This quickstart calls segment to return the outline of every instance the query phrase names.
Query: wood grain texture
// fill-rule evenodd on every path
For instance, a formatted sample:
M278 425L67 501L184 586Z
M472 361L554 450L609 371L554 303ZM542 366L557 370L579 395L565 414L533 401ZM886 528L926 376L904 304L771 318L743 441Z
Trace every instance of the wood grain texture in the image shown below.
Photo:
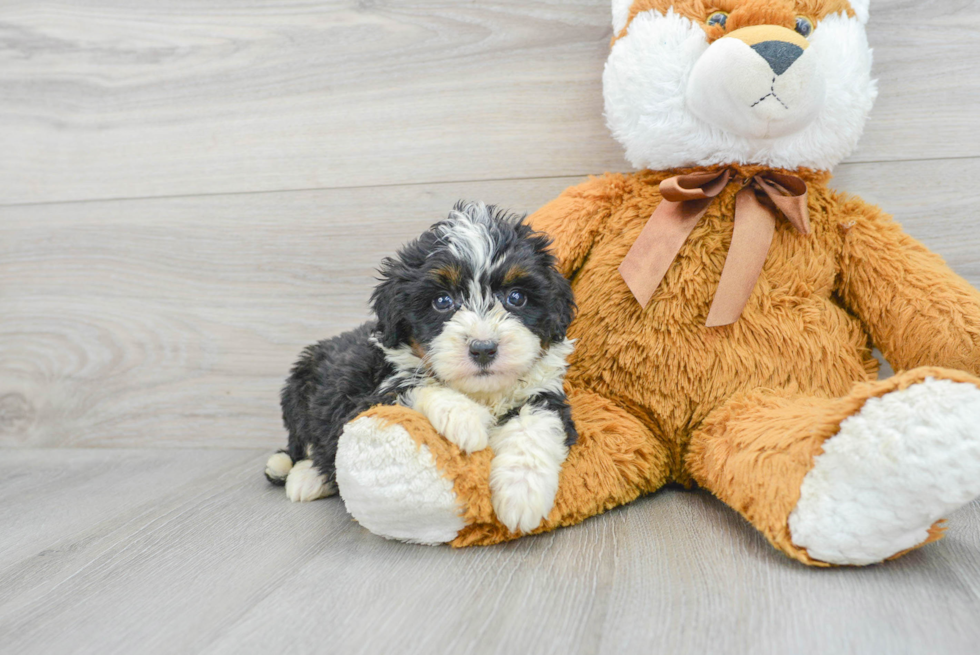
M579 175L627 168L619 145L610 138L602 120L601 74L611 34L609 0L457 2L278 2L263 0L232 4L211 2L132 3L125 0L84 0L69 4L32 1L3 3L0 21L0 204L36 202ZM980 156L980 136L974 115L980 99L980 7L976 0L875 0L869 32L881 94L854 162Z
M890 564L863 569L810 570L777 554L742 518L706 494L669 489L571 528L490 548L455 551L382 541L353 523L338 499L294 505L260 476L264 458L285 440L276 400L281 381L301 346L364 321L375 265L465 197L532 211L587 173L627 168L603 124L600 76L610 37L608 0L456 2L174 1L80 0L70 3L22 0L0 6L0 653L521 653L976 653L980 637L980 501L952 515L947 539ZM980 286L980 235L975 225L980 169L980 3L976 0L873 0L870 30L881 94L859 151L837 171L836 186L882 205L975 285Z
M13 208L0 211L0 277L19 282L5 291L1 301L3 338L0 342L0 406L6 409L3 434L6 444L37 445L207 445L272 446L281 438L276 401L278 387L296 352L308 342L363 321L374 267L381 258L437 217L460 195L499 199L514 207L530 208L542 204L573 179L433 187L121 202ZM972 276L977 237L969 230L969 199L939 206L949 231L930 245L947 255L960 272ZM879 166L882 183L930 173L952 186L964 182L945 167ZM917 219L927 228L933 218L909 213L913 234ZM920 199L898 197L896 203L914 205ZM859 179L855 189L877 187ZM847 166L837 183L848 183L848 171ZM346 227L340 216L357 217Z
M691 653L847 653L973 654L980 635L980 504L975 503L952 515L948 538L898 561L864 569L811 570L776 553L744 520L707 494L668 489L571 528L494 547L457 550L384 541L353 523L336 498L303 505L290 503L260 476L264 453L234 451L66 450L22 450L15 461L0 459L0 493L7 494L24 485L11 477L26 469L56 481L31 506L26 488L17 514L22 534L36 533L30 548L9 556L10 535L0 534L0 651L12 653L365 653ZM124 494L132 481L154 471L174 474L171 484L156 480L156 492L123 501L89 491L94 484ZM50 515L52 509L85 519L64 521ZM74 473L59 476L62 466Z
M0 208L0 279L5 280L0 304L0 446L125 446L278 447L284 438L279 416L277 394L289 367L303 345L357 325L368 317L366 302L378 261L444 214L460 196L495 201L519 210L533 210L578 179L554 179L62 204ZM980 236L974 224L980 193L971 181L980 175L980 159L940 162L842 165L834 184L892 208L909 231L945 257L959 273L980 286Z

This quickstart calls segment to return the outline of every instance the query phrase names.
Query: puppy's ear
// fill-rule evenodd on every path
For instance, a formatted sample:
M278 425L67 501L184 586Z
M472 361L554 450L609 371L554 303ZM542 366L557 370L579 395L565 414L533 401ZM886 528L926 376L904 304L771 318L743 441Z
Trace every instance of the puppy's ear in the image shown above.
M554 265L548 268L549 280L549 296L552 300L549 312L549 319L551 326L550 342L564 340L568 328L574 317L577 308L574 300L574 296L569 281L564 278Z
M548 296L551 300L548 318L550 328L549 341L554 342L564 339L568 328L575 315L577 309L570 283L561 273L558 269L558 262L551 249L552 241L547 235L537 232L531 232L529 238L533 243L537 254L547 266L545 274Z
M409 341L411 334L403 313L406 303L404 288L407 284L405 267L400 261L386 257L379 270L381 282L374 290L371 297L372 308L378 320L378 337L382 345L387 348L393 348Z

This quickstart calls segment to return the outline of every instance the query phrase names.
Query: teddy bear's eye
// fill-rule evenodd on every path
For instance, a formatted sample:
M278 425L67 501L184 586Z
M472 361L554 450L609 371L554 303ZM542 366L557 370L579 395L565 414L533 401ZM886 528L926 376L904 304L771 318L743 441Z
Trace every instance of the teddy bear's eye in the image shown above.
M725 28L727 21L728 13L722 11L718 11L711 14L706 21L707 25L712 26L720 26L721 28Z
M814 28L812 21L805 17L800 16L796 18L796 22L795 27L796 31L804 37L808 37L812 32Z

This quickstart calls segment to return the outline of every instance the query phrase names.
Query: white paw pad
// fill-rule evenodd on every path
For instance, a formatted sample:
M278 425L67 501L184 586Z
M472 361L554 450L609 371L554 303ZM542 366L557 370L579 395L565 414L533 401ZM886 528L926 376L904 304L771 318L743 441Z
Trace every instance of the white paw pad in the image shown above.
M459 411L445 414L439 426L433 423L433 427L448 440L467 453L475 452L486 448L488 444L488 435L487 426L492 421L492 417L486 409L480 408L481 412Z
M415 410L425 415L438 433L467 453L475 452L486 448L488 444L488 431L495 419L488 409L460 393L443 387L424 387L414 392L411 405Z
M327 482L325 478L314 465L313 460L305 459L296 463L289 472L286 478L285 490L288 498L294 502L307 502L315 500L331 495L336 492L336 486Z
M281 452L277 452L268 458L265 469L265 474L268 479L280 482L285 480L293 465L293 461L287 453Z
M365 528L383 537L416 543L434 544L452 541L465 526L451 481L442 476L428 447L418 446L405 429L397 425L391 425L372 417L364 417L347 424L340 438L337 455L337 483L348 512Z
M793 542L815 559L836 564L860 565L874 563L925 542L931 524L980 495L980 390L975 385L931 378L906 389L868 400L859 412L843 421L838 434L823 443L823 451L802 483L800 500L788 519Z
M489 481L491 492L491 502L498 520L512 532L530 532L539 526L552 510L558 487L561 468L568 451L564 443L566 436L560 419L551 412L525 406L519 415L495 430L491 437L491 445L494 451Z

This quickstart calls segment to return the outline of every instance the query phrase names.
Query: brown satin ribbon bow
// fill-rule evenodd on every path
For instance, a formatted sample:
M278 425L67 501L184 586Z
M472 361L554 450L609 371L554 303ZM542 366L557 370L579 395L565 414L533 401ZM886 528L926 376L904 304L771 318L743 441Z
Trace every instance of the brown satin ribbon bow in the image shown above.
M800 177L766 170L746 179L730 169L717 172L707 172L676 176L663 180L660 185L662 200L619 267L619 272L642 307L646 307L678 253L714 198L732 181L742 185L736 197L733 236L719 283L706 322L708 327L732 324L737 321L753 290L764 265L775 229L775 217L772 209L763 204L757 194L765 194L774 206L801 234L809 234L810 230L807 202L807 185Z

